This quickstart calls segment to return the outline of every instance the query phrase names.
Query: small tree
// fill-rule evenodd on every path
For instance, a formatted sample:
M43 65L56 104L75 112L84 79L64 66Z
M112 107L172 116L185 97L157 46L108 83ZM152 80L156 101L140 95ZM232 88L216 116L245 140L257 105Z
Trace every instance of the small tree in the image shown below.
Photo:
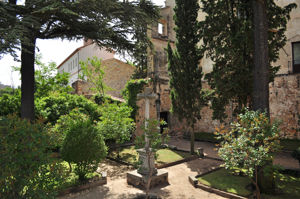
M223 139L221 146L218 152L220 156L224 161L224 165L226 169L237 169L249 176L256 188L257 199L260 199L260 188L258 184L258 174L259 168L263 166L268 162L273 160L273 153L279 149L279 142L278 123L270 124L269 120L266 113L251 111L246 110L245 114L240 114L237 121L231 124L230 132L222 127L216 131L219 139ZM268 175L273 175L273 173L268 173Z
M80 61L81 73L83 74L79 74L79 76L82 80L87 81L90 86L90 90L96 92L97 94L104 95L106 91L111 89L103 81L105 73L104 72L101 60L100 60L96 57L92 57L94 58L89 58L84 62Z
M97 126L99 130L104 136L106 140L109 139L115 140L117 144L121 144L125 142L130 140L131 134L133 131L135 126L133 121L134 120L130 118L130 116L132 109L129 107L123 104L117 105L119 104L113 103L111 104L105 103L102 108L101 110L102 116L100 117L101 121L100 122L99 121ZM118 151L118 158L119 156L119 149Z
M80 117L75 118L77 120L72 122L66 123L72 125L66 128L66 136L63 143L61 153L63 159L69 163L76 163L75 172L79 177L79 180L82 181L86 179L86 174L94 172L98 168L98 164L102 159L106 157L107 149L103 137L100 133L96 127L88 117L88 116L79 113ZM74 118L69 119L75 119Z

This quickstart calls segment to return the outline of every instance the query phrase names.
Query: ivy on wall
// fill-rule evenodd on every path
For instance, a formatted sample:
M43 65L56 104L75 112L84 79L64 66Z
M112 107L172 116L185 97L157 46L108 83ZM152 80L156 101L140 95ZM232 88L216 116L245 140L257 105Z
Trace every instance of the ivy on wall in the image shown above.
M126 83L125 88L122 92L122 95L126 101L127 105L133 108L132 109L131 118L133 118L135 121L135 117L138 110L137 101L137 94L142 92L144 86L148 84L149 80L145 79L134 79L136 80L131 80Z

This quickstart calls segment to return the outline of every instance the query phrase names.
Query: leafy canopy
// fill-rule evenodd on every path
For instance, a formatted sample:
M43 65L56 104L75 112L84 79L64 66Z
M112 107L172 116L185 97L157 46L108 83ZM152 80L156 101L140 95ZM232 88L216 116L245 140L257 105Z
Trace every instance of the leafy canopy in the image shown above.
M31 45L29 35L36 39L50 39L55 38L70 39L80 39L84 37L94 40L98 45L110 47L116 50L127 50L132 51L134 48L134 43L129 38L128 33L136 37L142 30L137 28L149 23L158 16L158 11L154 5L149 0L133 1L105 0L72 0L64 1L50 0L46 1L42 0L29 0L21 1L14 0L10 1L0 1L0 18L2 22L0 25L0 54L9 53L16 57L16 51L20 49L20 42Z
M220 0L216 1L206 0L201 0L201 10L205 15L205 19L199 23L200 37L202 41L201 51L205 52L206 57L211 59L214 63L213 67L213 71L205 76L208 81L209 86L215 91L211 106L214 111L213 116L214 119L222 119L226 118L225 112L225 108L231 100L235 105L235 112L240 113L242 108L252 104L251 94L253 90L252 86L253 78L253 68L254 62L253 58L254 52L254 38L253 29L254 31L252 1L244 0ZM286 44L286 38L285 34L287 22L290 18L289 14L296 4L290 4L282 8L276 5L275 0L267 0L267 14L269 30L268 34L270 74L270 83L274 77L280 66L271 67L271 63L276 61L279 56L279 50Z

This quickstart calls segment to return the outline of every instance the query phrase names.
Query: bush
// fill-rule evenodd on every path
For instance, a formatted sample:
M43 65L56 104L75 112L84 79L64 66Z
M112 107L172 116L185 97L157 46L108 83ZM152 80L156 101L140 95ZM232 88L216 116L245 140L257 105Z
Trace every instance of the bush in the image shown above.
M87 121L90 118L86 115L81 113L79 109L75 108L70 113L66 115L62 115L57 121L57 123L53 126L49 130L51 137L52 142L51 140L52 145L51 148L54 149L60 149L67 134L70 130L77 122L79 120Z
M107 95L95 94L97 95L93 95L92 99L95 103L99 105L103 105L106 102L110 103L108 104L115 103L119 104L121 102L119 101L118 101L112 98L111 96Z
M66 122L67 125L65 130L67 134L65 139L64 139L61 151L62 158L67 162L76 164L75 173L79 176L79 180L82 181L86 178L86 174L96 171L99 162L106 156L107 150L102 136L92 122L87 116L83 114L79 114L76 119L69 117L75 120L71 122Z
M221 146L218 152L220 156L224 161L225 169L235 169L240 171L244 173L252 179L254 177L253 183L255 184L258 191L256 192L259 194L258 180L256 175L260 167L263 167L269 163L273 158L273 153L279 150L279 142L278 123L271 124L268 118L265 113L261 113L257 111L250 111L246 110L244 114L240 114L237 119L237 121L231 124L231 129L227 130L223 127L217 130L216 134L223 140L220 145ZM269 174L273 176L273 173ZM272 172L272 169L269 170Z
M101 109L102 115L100 118L101 120L98 124L97 126L100 132L104 135L106 140L112 140L116 141L117 144L123 143L129 140L130 140L131 134L134 129L134 126L133 119L130 118L131 110L133 110L129 107L123 104L118 105L116 104L111 104L105 103Z
M42 117L46 119L46 122L51 122L49 123L55 124L60 117L67 114L71 111L76 108L82 113L89 115L92 120L99 120L100 114L101 116L100 111L98 105L82 96L75 95L69 94L51 94L53 95L39 99L37 99L36 106L37 117Z
M122 95L126 101L127 104L132 108L131 117L132 118L135 120L136 119L135 117L137 113L138 109L138 107L136 103L137 101L137 94L142 92L143 88L147 85L149 81L145 79L140 79L136 80L131 80L126 83L125 88L122 92Z
M21 97L21 96L19 91L16 91L16 93L12 95L13 94L4 94L1 96L0 97L0 116L6 116L10 114L15 114L19 116L20 116Z
M50 154L48 154L46 149L49 143L49 137L46 133L44 127L40 122L32 124L26 120L22 120L14 116L8 116L8 117L0 119L0 151L1 155L0 168L0 198L52 198L55 194L54 188L63 178L61 167L50 158Z
M300 163L300 147L297 148L297 149L293 151L292 156L299 161L299 165Z

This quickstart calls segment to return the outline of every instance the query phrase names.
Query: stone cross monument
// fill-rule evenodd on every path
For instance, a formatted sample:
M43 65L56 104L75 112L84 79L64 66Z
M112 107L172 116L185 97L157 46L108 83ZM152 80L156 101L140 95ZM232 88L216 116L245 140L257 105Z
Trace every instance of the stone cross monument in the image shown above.
M155 163L154 154L151 149L149 143L150 145L148 137L147 132L145 132L145 147L137 150L139 154L139 159L142 163L142 164L138 170L138 174L139 173L143 175L148 175L152 170L152 175L154 175L158 172L157 171L155 167ZM152 93L152 89L150 88L145 88L145 89L144 93L141 93L137 95L138 99L144 99L145 101L145 126L146 130L148 126L148 121L150 117L150 100L152 99L156 99L157 97L158 96L154 93ZM149 153L150 157L150 159L147 155L147 151Z
M148 138L147 136L147 132L145 132L145 147L137 150L139 154L139 161L142 163L138 170L131 171L127 173L127 183L134 186L143 188L147 188L149 180L150 178L150 187L153 187L158 185L167 184L168 180L168 172L161 169L157 170L155 167L155 164L154 153L150 147L150 143ZM146 88L144 92L145 93L142 93L138 94L138 99L144 99L145 101L145 128L149 127L148 126L148 121L150 117L150 100L153 99L157 99L157 94L153 93L151 88Z

